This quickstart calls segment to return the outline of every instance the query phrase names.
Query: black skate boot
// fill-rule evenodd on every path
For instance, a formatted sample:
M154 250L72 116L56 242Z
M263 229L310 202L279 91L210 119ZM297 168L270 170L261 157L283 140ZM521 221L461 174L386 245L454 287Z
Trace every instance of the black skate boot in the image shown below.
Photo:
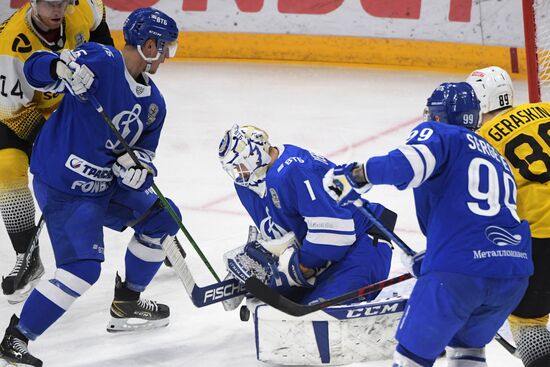
M0 345L0 361L2 360L8 362L8 365L23 366L35 366L40 367L43 365L42 361L36 358L29 353L27 348L28 340L16 327L17 323L19 322L19 318L15 315L13 315L7 328L3 339Z
M119 275L116 275L115 294L114 299L111 305L110 312L112 317L107 328L107 332L112 332L142 330L148 330L167 326L169 322L170 311L168 306L163 304L159 304L154 301L144 299L140 299L140 293L131 290L127 288L125 282L123 283Z
M40 258L38 245L34 245L25 253L17 254L16 264L10 273L2 279L2 289L10 304L15 304L24 301L32 290L37 284L44 273L44 268Z

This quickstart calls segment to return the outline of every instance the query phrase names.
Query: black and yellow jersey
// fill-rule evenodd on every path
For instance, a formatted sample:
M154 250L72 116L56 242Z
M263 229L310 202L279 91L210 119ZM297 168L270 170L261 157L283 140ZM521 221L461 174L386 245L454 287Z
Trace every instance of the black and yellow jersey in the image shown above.
M60 41L53 43L46 41L37 31L31 19L31 9L30 4L26 4L0 25L0 123L15 133L18 138L28 142L32 142L43 121L53 112L61 101L62 95L49 92L44 93L36 91L26 82L23 72L23 65L26 59L34 52L38 50L51 50L72 49L91 39L91 34L98 29L106 30L109 40L110 34L105 22L105 10L102 0L77 0L74 5L69 5L66 11L62 27ZM102 37L106 38L103 30Z
M532 236L536 238L550 238L550 103L535 103L521 105L507 110L484 124L477 132L481 135L507 159L513 171L518 187L518 195L517 212L522 219L526 219L530 224Z

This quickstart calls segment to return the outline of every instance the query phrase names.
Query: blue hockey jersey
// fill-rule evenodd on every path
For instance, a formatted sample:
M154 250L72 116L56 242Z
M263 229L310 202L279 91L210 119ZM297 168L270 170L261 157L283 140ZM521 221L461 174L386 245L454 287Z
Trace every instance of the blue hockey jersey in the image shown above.
M67 93L59 107L46 122L34 144L30 167L32 173L53 188L70 194L91 196L104 194L112 186L113 180L112 166L119 155L123 154L124 149L104 119L93 107L91 103L84 102L78 97ZM164 99L155 84L144 73L142 83L135 81L127 70L121 53L112 47L91 43L86 43L75 50L76 62L87 65L95 75L97 82L97 90L93 93L117 129L133 149L140 150L152 159L157 146L166 111ZM32 86L44 90L59 90L59 81L51 77L50 68L51 62L59 56L55 53L43 51L32 54L24 65L25 76Z
M519 219L516 213L516 185L510 168L504 158L484 139L464 127L434 122L424 122L417 126L411 133L406 144L384 156L370 158L366 164L367 180L374 184L391 184L400 189L413 188L419 226L427 238L426 255L422 265L422 273L437 271L460 273L470 275L500 278L527 276L532 274L531 243L528 223Z
M328 170L334 167L334 164L325 158L293 145L285 145L278 148L280 152L278 157L267 172L266 180L267 194L262 198L250 189L239 185L235 185L239 198L265 239L276 239L293 230L301 245L300 252L300 262L307 267L312 268L323 266L329 261L339 261L347 254L350 248L360 237L365 236L367 231L372 225L355 207L341 207L324 190L322 180ZM383 208L380 204L370 203L371 209L379 213Z

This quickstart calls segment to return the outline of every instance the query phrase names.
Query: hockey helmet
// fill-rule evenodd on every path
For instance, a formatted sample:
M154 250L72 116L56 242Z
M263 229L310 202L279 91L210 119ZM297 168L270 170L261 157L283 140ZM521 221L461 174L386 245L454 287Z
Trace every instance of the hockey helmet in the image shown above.
M176 22L171 17L159 10L152 8L140 8L133 11L128 17L124 23L123 28L123 33L126 44L137 47L140 54L148 63L159 59L160 55L164 53L165 47L168 47L168 57L174 57L177 49L178 28ZM143 54L141 48L149 38L156 40L157 50L157 57L148 59Z
M471 85L465 82L458 83L444 83L437 87L427 101L426 112L425 118L428 120L441 122L465 127L471 130L475 130L479 127L481 118L480 115L480 104Z
M512 81L508 73L502 68L495 66L491 66L486 68L476 70L471 73L466 80L474 89L481 105L481 112L486 113L507 107L513 106L514 100L514 91Z
M271 146L268 140L268 134L263 130L251 125L246 125L240 126L235 124L232 128L226 131L222 140L219 146L219 158L223 168L229 175L237 185L248 187L262 197L265 195L266 188L265 183L268 165L271 161L269 150Z

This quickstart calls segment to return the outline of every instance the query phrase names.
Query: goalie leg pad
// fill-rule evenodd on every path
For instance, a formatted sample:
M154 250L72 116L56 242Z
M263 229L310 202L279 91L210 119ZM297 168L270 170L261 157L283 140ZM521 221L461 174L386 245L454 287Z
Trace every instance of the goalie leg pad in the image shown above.
M247 299L247 306L253 314L257 355L258 360L269 363L288 365L321 365L326 364L337 365L387 359L391 359L396 345L394 334L408 300L398 297L372 302L363 302L351 305L330 307L301 317L290 316L255 299Z

